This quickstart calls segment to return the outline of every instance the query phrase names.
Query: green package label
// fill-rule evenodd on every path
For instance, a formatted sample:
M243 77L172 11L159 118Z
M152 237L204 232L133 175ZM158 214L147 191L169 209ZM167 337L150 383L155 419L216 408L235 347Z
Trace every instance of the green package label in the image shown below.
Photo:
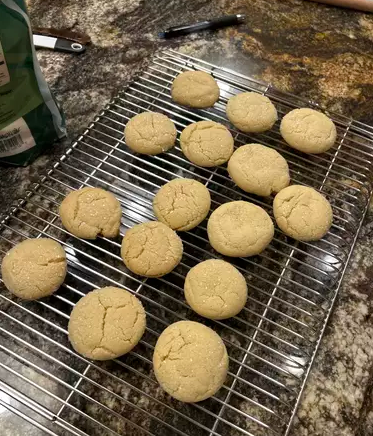
M26 165L57 139L62 138L66 134L63 116L44 79L39 66L32 41L32 32L24 0L0 0L0 161L18 165Z

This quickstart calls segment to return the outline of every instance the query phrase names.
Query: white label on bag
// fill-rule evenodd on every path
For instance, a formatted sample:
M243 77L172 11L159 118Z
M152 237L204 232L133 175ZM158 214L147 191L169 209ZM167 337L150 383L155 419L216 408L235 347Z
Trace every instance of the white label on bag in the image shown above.
M10 82L10 77L7 65L5 59L4 53L2 48L1 41L0 44L0 86L2 86Z
M23 118L19 118L19 119L9 125L0 131L0 157L12 156L13 155L18 154L33 147L36 144L31 132Z

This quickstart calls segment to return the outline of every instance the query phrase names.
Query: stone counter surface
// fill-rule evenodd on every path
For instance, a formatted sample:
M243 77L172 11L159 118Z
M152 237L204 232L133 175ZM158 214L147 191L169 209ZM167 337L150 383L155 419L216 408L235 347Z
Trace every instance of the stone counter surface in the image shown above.
M38 52L43 71L53 91L65 110L70 139L74 138L119 89L126 85L152 54L163 48L170 47L271 83L282 90L292 92L314 100L331 109L373 125L373 15L335 8L300 0L155 0L53 0L29 0L31 20L34 26L66 28L87 33L92 39L92 44L83 55L75 56L43 51ZM291 436L373 436L373 260L373 207L368 213L349 267L296 416ZM28 168L12 168L0 167L0 203L2 212L16 199L22 196L24 189L61 155L69 144L67 140L54 146ZM214 17L230 13L247 13L247 24L209 33L202 33L167 41L158 40L158 32L169 26ZM42 434L8 413L0 413L0 425L7 435Z

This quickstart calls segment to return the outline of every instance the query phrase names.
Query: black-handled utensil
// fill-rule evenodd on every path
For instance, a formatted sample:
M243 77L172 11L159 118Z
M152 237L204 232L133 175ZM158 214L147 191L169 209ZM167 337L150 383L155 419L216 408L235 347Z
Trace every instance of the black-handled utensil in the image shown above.
M68 39L54 37L42 35L34 34L33 36L33 40L35 47L40 48L48 48L57 51L69 53L74 53L78 54L82 53L86 50L86 46L78 42L73 41Z
M232 25L240 24L244 22L247 17L243 14L236 14L232 15L228 15L208 21L204 21L193 24L182 25L169 28L159 34L160 37L165 38L170 38L185 35L203 30L213 30Z

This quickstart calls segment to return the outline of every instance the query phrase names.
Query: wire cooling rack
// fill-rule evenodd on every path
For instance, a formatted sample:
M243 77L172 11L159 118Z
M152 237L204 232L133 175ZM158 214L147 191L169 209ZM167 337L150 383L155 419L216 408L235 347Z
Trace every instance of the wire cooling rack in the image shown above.
M170 274L160 279L145 279L134 275L126 269L120 257L120 238L112 241L102 237L94 241L80 240L62 228L58 215L58 205L67 193L83 186L98 186L112 191L121 202L123 212L121 235L132 225L154 218L151 205L154 193L166 182L176 177L191 177L204 183L210 191L213 209L226 201L244 199L262 206L272 215L271 200L248 195L234 186L224 167L209 169L196 167L184 158L178 144L171 152L152 157L133 154L124 143L123 130L128 119L139 112L151 110L165 113L173 120L179 132L189 123L210 118L231 127L225 116L225 106L228 98L236 93L250 90L267 95L276 106L280 116L296 107L319 107L313 102L306 101L234 72L173 51L165 51L155 57L145 72L103 110L60 160L1 221L0 234L1 257L16 243L28 237L49 237L61 242L67 253L69 270L65 283L55 295L37 302L23 302L11 296L1 284L0 299L0 404L51 435L161 435L200 436L225 435L287 435L306 380L369 202L372 190L373 128L339 115L328 113L337 126L338 139L333 149L321 155L308 156L290 149L281 140L278 122L271 131L255 135L245 135L232 129L236 145L257 141L278 150L288 161L293 183L311 186L322 192L333 204L334 220L332 228L323 240L313 243L300 243L288 238L277 229L272 243L260 256L231 260L247 278L249 293L247 305L239 315L229 320L212 322L201 318L190 310L183 297L183 280L189 269L202 260L218 256L208 244L205 222L191 232L181 234L185 251L181 264ZM214 397L198 404L183 404L171 398L160 389L154 377L151 363L153 348L161 331L171 323L183 319L197 320L211 326L224 339L230 358L229 374L224 385ZM118 286L138 295L147 311L147 330L139 345L128 355L110 362L91 362L76 354L68 344L67 323L72 307L81 297L94 288L109 285ZM220 86L221 96L214 108L206 110L190 110L177 105L169 98L172 79L183 70L204 70L213 74Z

